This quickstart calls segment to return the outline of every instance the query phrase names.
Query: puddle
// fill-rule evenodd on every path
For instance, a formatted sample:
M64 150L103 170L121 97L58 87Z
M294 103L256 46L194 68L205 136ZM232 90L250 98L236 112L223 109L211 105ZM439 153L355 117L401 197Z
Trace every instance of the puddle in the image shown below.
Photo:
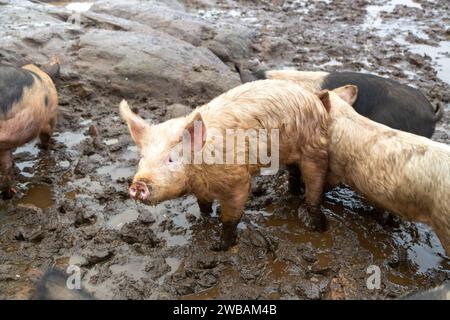
M430 38L424 31L429 26L409 17L398 17L394 21L392 17L383 19L382 12L392 13L396 5L404 5L424 11L421 5L411 0L391 0L382 5L370 5L366 7L367 12L363 27L370 32L374 32L382 38L391 35L396 43L406 46L412 52L421 55L428 55L432 60L438 76L440 79L450 85L450 41L442 41L436 46L411 43L406 40L407 35L410 33L417 37L426 40Z
M70 149L74 147L80 143L82 141L86 139L86 138L83 133L66 131L67 132L57 133L52 137L59 142L64 144Z
M52 196L52 192L50 186L44 185L38 185L34 186L30 186L25 196L17 201L17 204L30 204L42 209L46 209L52 206L53 204Z
M389 257L398 253L398 247L407 248L408 260L413 267L388 277L395 283L406 286L421 279L425 280L427 272L433 270L446 270L450 273L449 261L443 258L445 253L437 237L428 226L418 223L412 223L412 228L417 230L417 239L413 239L410 228L397 231L384 228L375 221L375 217L369 213L370 209L358 195L346 188L340 188L327 195L325 206L329 224L329 229L325 233L311 232L301 227L298 217L292 212L298 204L292 203L288 204L289 212L276 215L272 213L272 205L266 208L268 214L263 222L264 229L274 229L278 238L293 244L310 244L316 249L333 252L335 244L342 241L338 240L353 234L359 247L354 249L356 253L363 249L370 253L374 263L381 265L386 262ZM270 272L281 276L286 273L285 266L281 263L271 263ZM325 253L319 254L317 263L327 266L331 263L331 257ZM357 261L360 257L354 256L353 260Z
M423 56L426 55L430 57L435 64L435 68L437 72L437 76L442 80L448 84L450 84L450 41L441 41L437 47L421 44L413 44L409 46L410 50L415 53Z
M37 145L37 140L33 140L33 141L26 144L16 149L15 154L24 153L28 153L32 155L32 156L36 156L39 154L40 150L38 146Z
M75 2L67 1L54 1L56 2L52 2L48 3L54 6L63 7L64 7L74 12L85 12L89 10L95 2L83 1L73 1Z

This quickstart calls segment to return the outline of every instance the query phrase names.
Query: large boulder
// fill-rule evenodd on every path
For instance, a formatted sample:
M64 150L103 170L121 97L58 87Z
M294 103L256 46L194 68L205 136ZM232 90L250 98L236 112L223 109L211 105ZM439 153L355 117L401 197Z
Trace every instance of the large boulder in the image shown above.
M202 46L210 49L222 59L226 62L229 60L237 60L249 57L251 44L254 37L254 32L246 27L242 26L234 25L222 22L218 23L212 23L186 11L183 7L171 6L158 1L126 0L100 0L91 7L90 11L97 13L102 13L140 23L169 34L176 38L186 41L195 46Z
M87 32L81 36L78 45L78 59L74 64L83 78L96 87L101 87L108 83L112 90L124 96L135 97L150 95L161 98L168 97L177 97L182 99L196 95L203 96L205 101L235 86L239 85L240 81L236 73L234 73L207 49L195 47L188 43L157 31L151 32L130 32L93 29Z

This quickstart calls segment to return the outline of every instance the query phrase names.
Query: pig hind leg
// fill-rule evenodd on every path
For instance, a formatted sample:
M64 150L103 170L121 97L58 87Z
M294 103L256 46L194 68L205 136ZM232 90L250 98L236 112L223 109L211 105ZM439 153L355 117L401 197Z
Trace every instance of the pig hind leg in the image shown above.
M197 200L200 210L201 214L204 216L208 216L212 211L212 205L213 203L211 201L199 198Z
M311 228L318 231L322 231L326 230L326 218L320 209L320 204L326 181L327 167L327 161L319 157L314 159L310 158L304 158L300 163L300 169L302 173L305 185L305 199L307 212L311 221Z
M288 188L289 192L293 195L299 195L304 187L302 176L301 172L297 165L288 165L287 168L289 174L288 179Z
M442 214L440 215L442 216L437 219L433 219L432 224L432 226L440 241L445 251L447 256L450 257L450 233L449 226L446 220L444 219L438 219L445 215L446 214Z
M53 117L49 122L41 131L39 135L40 143L40 147L44 149L48 149L50 142L51 137L53 133L56 123L56 117Z
M14 165L13 158L11 150L0 150L0 190L2 193L4 199L9 199L13 196L12 189L14 177Z

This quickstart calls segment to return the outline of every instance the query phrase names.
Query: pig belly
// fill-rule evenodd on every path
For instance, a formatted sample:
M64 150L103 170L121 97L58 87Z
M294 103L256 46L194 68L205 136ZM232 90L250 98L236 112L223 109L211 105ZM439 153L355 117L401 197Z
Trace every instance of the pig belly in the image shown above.
M47 124L51 117L44 110L44 113L36 112L38 110L30 108L22 111L13 118L6 121L0 121L0 149L5 150L16 148L32 140L38 136L42 127Z

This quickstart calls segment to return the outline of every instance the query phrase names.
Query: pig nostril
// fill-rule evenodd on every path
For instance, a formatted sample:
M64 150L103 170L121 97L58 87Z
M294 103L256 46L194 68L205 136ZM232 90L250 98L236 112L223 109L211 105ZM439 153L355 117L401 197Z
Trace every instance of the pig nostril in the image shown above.
M135 199L146 200L149 196L150 194L148 186L147 187L146 183L140 181L136 181L130 186L129 191L130 196Z
M134 198L134 196L135 198L138 190L135 186L131 186L129 189L129 192L130 196Z

